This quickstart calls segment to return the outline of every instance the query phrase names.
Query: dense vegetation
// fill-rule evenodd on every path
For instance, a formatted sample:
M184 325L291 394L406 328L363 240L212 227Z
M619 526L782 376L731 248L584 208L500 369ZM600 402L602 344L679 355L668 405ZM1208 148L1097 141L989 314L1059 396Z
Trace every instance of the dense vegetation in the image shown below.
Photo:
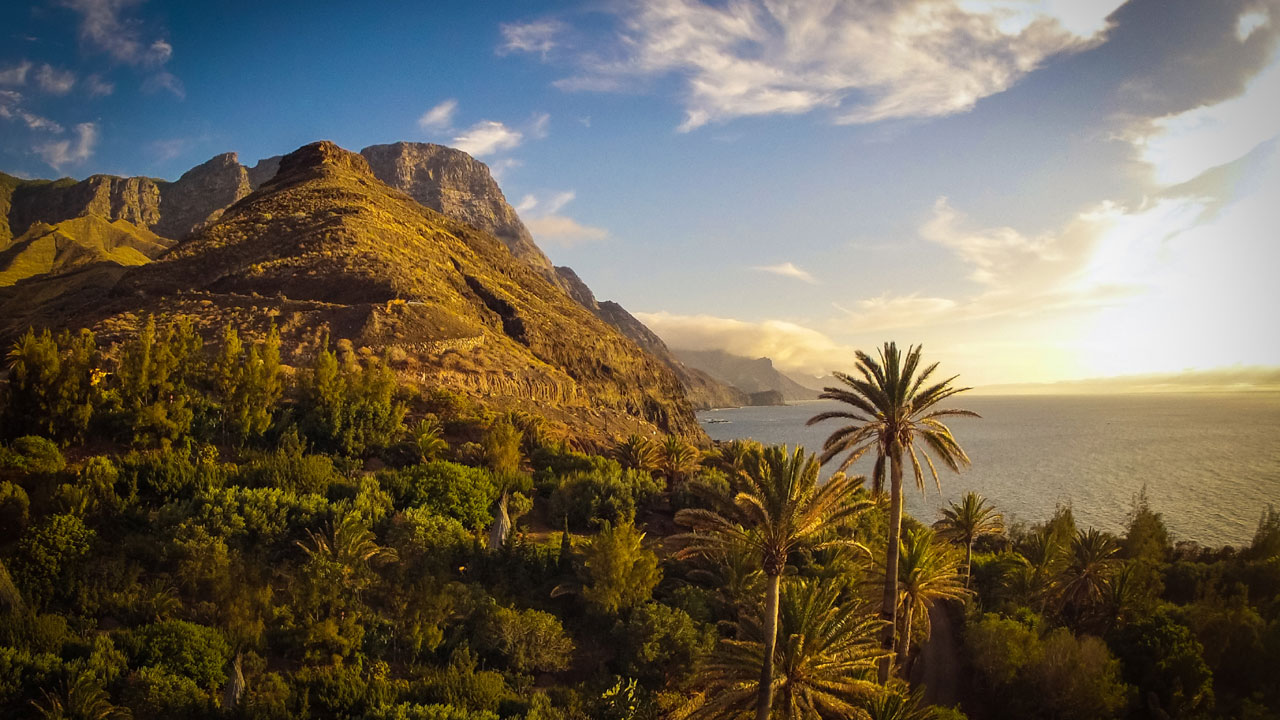
M0 716L50 718L358 718L408 720L753 717L798 718L1266 718L1280 710L1280 514L1268 509L1249 548L1212 550L1173 541L1145 497L1138 497L1123 535L1077 528L1067 506L1042 525L1004 527L997 510L974 495L956 504L931 528L903 515L889 646L880 619L894 503L849 476L818 484L817 461L805 453L735 441L705 452L674 439L633 438L587 453L531 415L488 412L458 396L407 390L382 360L344 345L318 351L305 368L283 367L275 333L245 340L229 327L207 347L192 327L179 321L108 349L87 333L30 333L12 346L0 402ZM954 707L931 707L905 682L929 662L921 649L932 632L953 634L961 651L942 668L961 679L959 696L930 698ZM881 662L892 670L886 683L876 677Z

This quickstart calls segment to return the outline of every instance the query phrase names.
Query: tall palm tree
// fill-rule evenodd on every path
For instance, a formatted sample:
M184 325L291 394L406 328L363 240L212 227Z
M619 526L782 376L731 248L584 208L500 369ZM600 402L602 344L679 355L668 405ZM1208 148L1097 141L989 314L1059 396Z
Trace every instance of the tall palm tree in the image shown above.
M676 555L681 558L720 553L744 546L758 554L767 580L764 604L760 680L757 689L757 720L768 720L773 701L774 653L778 615L780 580L792 551L804 545L819 547L852 543L842 540L818 542L820 535L837 524L864 510L868 504L854 496L864 478L840 475L818 486L819 462L798 446L793 453L783 446L769 448L755 457L748 472L738 479L739 491L733 498L712 494L706 495L712 509L685 509L676 514L676 522L691 528L690 533L679 536L686 544Z
M651 440L638 434L632 434L613 448L612 455L624 468L634 469L644 472L651 472L658 468L658 451Z
M953 502L949 503L949 507L942 510L943 518L939 525L942 536L952 540L964 543L966 548L965 563L965 588L970 586L973 545L978 537L1002 533L1004 528L1002 516L978 493L969 492L964 495L959 504Z
M954 472L969 464L969 458L941 419L956 416L980 417L975 412L959 409L936 409L938 403L970 388L952 387L954 377L932 382L937 363L920 369L921 346L912 346L902 355L894 343L886 343L879 351L877 360L858 350L856 368L860 377L835 371L834 375L845 387L826 387L819 398L835 400L851 406L854 410L821 412L807 422L808 426L834 418L853 421L832 433L824 443L821 459L824 464L841 455L845 456L838 469L844 471L873 449L877 455L872 475L872 488L878 495L884 490L887 471L890 482L890 514L881 615L886 624L881 641L885 650L893 650L896 621L899 540L901 531L903 462L909 459L917 486L924 491L924 473L919 459L922 454L937 487L941 486L931 454ZM878 678L882 684L888 681L892 660L883 659ZM917 440L923 447L917 453Z
M704 462L711 467L724 471L727 475L734 477L746 472L748 466L752 460L753 455L761 452L764 448L759 442L747 439L735 439L729 442L721 444L712 451Z
M789 583L779 602L778 641L771 654L778 669L770 685L773 691L765 716L795 720L823 717L859 717L859 707L869 703L881 690L871 679L881 652L876 639L878 621L856 603L842 597L837 585L810 579ZM739 623L737 639L723 641L703 675L708 681L707 701L694 716L714 720L740 717L759 701L761 682L758 670L768 653L768 618L750 617Z
M902 536L899 569L899 586L903 621L897 652L898 664L903 665L909 653L912 634L917 616L923 622L927 638L929 627L929 611L938 600L961 600L968 594L957 571L957 563L948 550L936 542L934 531L920 527L909 531Z

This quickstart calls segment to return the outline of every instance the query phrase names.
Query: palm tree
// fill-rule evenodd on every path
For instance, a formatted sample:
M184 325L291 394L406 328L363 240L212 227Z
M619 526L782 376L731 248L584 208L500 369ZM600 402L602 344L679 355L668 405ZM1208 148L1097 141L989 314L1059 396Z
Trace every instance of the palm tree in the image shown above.
M352 512L343 516L340 521L333 525L328 536L307 529L309 543L300 541L296 543L309 557L334 562L340 567L344 578L350 577L360 569L375 563L397 561L397 553L393 548L377 545L375 534L367 528L358 513Z
M698 450L674 436L668 436L658 450L659 462L659 468L666 477L671 488L696 470L699 463Z
M909 653L915 618L919 617L924 625L926 637L929 633L929 611L938 600L959 600L969 595L957 571L957 564L944 547L935 542L935 533L931 530L922 527L906 531L902 537L899 570L899 586L903 619L897 654L898 665L903 665Z
M833 373L846 387L826 387L819 398L836 400L851 406L854 411L831 411L820 413L807 422L811 425L830 419L843 419L853 421L832 433L824 443L821 459L824 464L843 454L839 470L844 471L870 451L875 450L876 459L872 475L873 492L883 493L887 469L890 481L890 516L881 615L886 624L882 641L885 650L891 651L894 645L897 600L898 558L902 510L902 482L904 455L910 460L917 486L924 491L924 473L918 456L923 455L936 485L941 487L931 454L955 472L970 460L941 419L956 416L980 417L972 411L957 409L934 409L938 403L968 389L951 386L954 377L935 382L929 381L937 367L937 362L920 370L920 346L910 346L904 356L893 343L886 343L875 360L862 351L856 352L858 377L840 372ZM885 658L879 672L880 683L888 682L892 659ZM916 445L917 439L924 447L918 455Z
M1059 535L1050 526L1044 526L1031 533L1019 543L1016 554L1019 564L1006 578L1006 584L1015 598L1024 603L1039 601L1040 612L1044 611L1046 601L1056 588L1058 569L1062 565L1063 549Z
M769 448L755 458L748 472L738 479L740 490L733 498L707 493L707 499L713 509L684 509L677 513L675 520L693 531L678 537L687 543L677 554L678 558L716 554L745 546L760 555L762 569L768 579L764 605L763 647L757 703L757 720L767 720L772 706L774 648L776 637L780 580L792 551L803 545L819 547L851 543L841 540L817 543L818 536L840 522L864 510L868 504L855 499L855 494L864 479L840 475L818 486L819 462L798 446L792 454L783 446Z
M1004 529L1002 516L992 507L986 504L986 499L974 492L967 492L958 504L951 502L948 508L942 510L943 518L939 525L943 537L964 543L966 548L965 565L965 588L970 585L973 546L977 538L986 535L1000 534Z
M705 461L707 465L721 470L731 477L744 473L751 461L752 456L761 452L764 446L752 440L735 439L727 443L723 443L710 453Z
M128 708L115 705L111 702L109 696L91 675L85 673L77 676L74 681L68 683L61 695L42 690L43 702L30 701L37 716L45 720L129 720L132 716Z
M651 440L638 434L633 434L614 447L612 455L623 467L638 470L644 472L651 472L658 468L658 452Z
M1120 562L1115 556L1119 550L1118 544L1108 535L1093 528L1078 532L1072 542L1070 554L1060 580L1060 607L1064 610L1070 608L1078 615L1099 606L1108 594L1111 575Z
M904 684L896 686L892 684L874 697L874 699L863 707L869 720L932 720L938 716L936 708L923 702L924 689L919 688L912 692Z
M772 696L763 716L796 720L821 717L856 717L860 706L868 703L881 690L871 679L880 654L876 637L878 621L856 603L842 597L838 586L810 579L789 583L779 601L778 641L771 655L778 669L770 684ZM741 717L759 700L761 683L759 669L768 654L769 618L765 616L763 625L757 616L739 622L737 640L724 640L703 675L710 682L706 696L711 699L696 711L696 717L715 720Z
M443 429L438 419L433 415L428 415L421 420L412 431L412 436L421 462L425 463L434 460L449 449L449 445L443 438Z

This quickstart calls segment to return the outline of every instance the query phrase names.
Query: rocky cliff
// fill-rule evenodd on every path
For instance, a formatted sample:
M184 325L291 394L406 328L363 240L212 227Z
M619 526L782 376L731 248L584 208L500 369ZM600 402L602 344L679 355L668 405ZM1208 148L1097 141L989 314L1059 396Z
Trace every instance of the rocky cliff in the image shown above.
M150 229L162 236L180 240L207 222L217 218L223 210L250 193L252 189L247 169L240 164L236 153L228 152L217 156L185 173L177 181L161 185L160 220Z
M525 262L555 284L559 284L551 262L536 245L531 235L503 194L486 165L462 151L436 144L401 142L393 144L369 146L361 151L377 179L405 193L424 206L489 233L503 242L515 257Z

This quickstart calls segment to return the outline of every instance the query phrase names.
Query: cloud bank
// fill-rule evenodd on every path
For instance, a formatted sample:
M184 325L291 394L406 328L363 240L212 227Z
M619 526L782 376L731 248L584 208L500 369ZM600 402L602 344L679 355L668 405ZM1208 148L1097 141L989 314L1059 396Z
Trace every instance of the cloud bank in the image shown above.
M966 111L982 98L1004 91L1051 56L1088 48L1102 39L1108 15L1122 4L1121 0L1032 1L1026 0L907 0L890 3L842 2L838 0L735 0L724 4L694 0L651 0L626 6L617 14L620 28L608 47L577 51L578 72L555 83L565 91L613 91L630 89L656 78L674 76L682 82L685 117L679 128L682 132L744 116L799 114L825 107L839 123L870 123L888 119L936 117ZM502 27L504 41L499 52L530 52L545 56L555 47L564 26L551 22Z

